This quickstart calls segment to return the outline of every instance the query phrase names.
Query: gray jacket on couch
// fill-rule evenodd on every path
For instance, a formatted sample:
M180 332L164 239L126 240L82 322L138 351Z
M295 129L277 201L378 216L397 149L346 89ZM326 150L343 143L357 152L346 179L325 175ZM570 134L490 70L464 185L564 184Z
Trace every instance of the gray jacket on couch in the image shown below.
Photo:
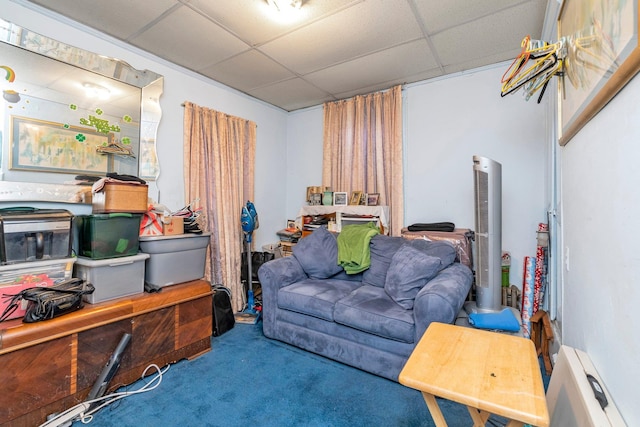
M370 244L371 266L361 274L347 275L337 262L338 252L336 237L323 227L301 240L293 249L293 256L276 259L263 264L258 272L262 290L264 335L395 381L413 349L431 322L453 323L466 298L473 280L472 272L468 267L456 261L456 251L450 243L443 241L414 240L378 235L372 238Z

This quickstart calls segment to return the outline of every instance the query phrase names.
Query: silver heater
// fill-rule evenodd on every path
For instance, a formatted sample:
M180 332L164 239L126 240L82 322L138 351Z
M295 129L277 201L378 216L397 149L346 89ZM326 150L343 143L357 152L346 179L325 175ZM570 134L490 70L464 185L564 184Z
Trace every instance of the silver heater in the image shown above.
M475 215L476 266L476 300L477 310L481 312L493 312L501 310L501 258L502 254L501 241L501 216L502 210L501 187L501 164L493 160L479 156L473 156Z

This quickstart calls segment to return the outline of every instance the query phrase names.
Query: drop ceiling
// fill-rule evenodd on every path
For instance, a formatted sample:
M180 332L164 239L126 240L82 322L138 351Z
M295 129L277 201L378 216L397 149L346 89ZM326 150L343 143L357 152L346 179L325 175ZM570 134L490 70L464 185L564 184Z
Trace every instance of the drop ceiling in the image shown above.
M264 0L31 0L25 3L35 4L102 32L272 105L291 111L336 100L471 69L512 59L519 53L521 41L525 35L540 39L548 0L304 0L296 18L287 22L279 19Z

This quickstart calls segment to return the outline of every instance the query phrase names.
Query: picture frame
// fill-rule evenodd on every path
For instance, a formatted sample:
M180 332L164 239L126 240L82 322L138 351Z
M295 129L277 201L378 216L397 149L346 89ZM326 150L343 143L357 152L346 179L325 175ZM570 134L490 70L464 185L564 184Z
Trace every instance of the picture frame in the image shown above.
M348 204L348 196L347 192L334 192L333 195L334 199L333 200L333 205L336 206L347 206Z
M311 193L310 200L309 204L313 206L317 206L322 204L322 193L318 193L314 192L315 193Z
M359 205L362 197L363 193L362 191L353 191L351 194L351 199L350 197L349 205Z
M558 38L566 41L565 75L560 82L560 105L559 109L560 145L565 146L580 129L594 117L640 70L640 56L638 15L640 0L613 0L595 0L588 2L577 0L564 0L558 18Z
M298 228L295 220L288 219L286 223L286 229L293 230Z
M18 116L11 116L11 148L10 169L101 176L112 170L113 162L110 156L102 154L96 151L96 146L107 145L113 140L113 133L106 134L98 132L94 129L66 125L59 123Z
M367 193L366 198L367 199L366 202L367 206L377 206L379 202L379 193Z

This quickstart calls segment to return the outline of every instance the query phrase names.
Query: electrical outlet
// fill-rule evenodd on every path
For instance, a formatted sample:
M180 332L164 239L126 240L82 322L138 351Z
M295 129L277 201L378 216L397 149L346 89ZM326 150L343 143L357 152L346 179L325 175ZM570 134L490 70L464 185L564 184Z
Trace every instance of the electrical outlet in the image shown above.
M570 271L570 252L569 247L566 247L565 250L565 269L567 272Z

